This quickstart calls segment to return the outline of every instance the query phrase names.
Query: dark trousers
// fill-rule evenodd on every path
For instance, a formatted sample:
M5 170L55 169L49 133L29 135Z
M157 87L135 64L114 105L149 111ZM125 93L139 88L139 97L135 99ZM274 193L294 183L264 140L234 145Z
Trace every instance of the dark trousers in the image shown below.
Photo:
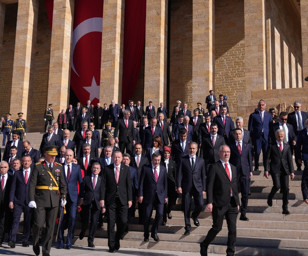
M263 164L265 163L265 159L267 154L268 146L268 140L265 139L263 133L261 137L261 138L258 139L254 141L254 158L255 164L254 162L255 168L256 169L260 168L259 167L259 158L262 148L263 156Z
M145 217L144 218L144 237L147 238L149 237L149 226L153 208L154 206L156 209L156 213L154 222L151 229L151 233L153 234L157 234L158 232L158 228L161 222L163 215L164 207L164 203L160 203L156 195L155 201L151 203L143 204Z
M52 125L52 119L50 118L51 119L47 118L45 122L45 132L47 127L47 126Z
M275 173L271 174L273 182L273 186L271 191L269 195L269 198L272 199L277 191L278 191L280 188L283 194L283 204L282 208L285 210L289 209L288 208L288 204L289 188L289 175L284 173L280 173Z
M119 241L121 238L126 229L127 223L128 210L128 206L126 204L122 205L119 198L117 197L116 197L114 202L107 206L108 220L108 244L109 248L113 249L117 243L119 246ZM117 226L117 232L115 232L115 223Z
M68 197L66 207L66 213L65 215L63 210L62 212L62 216L61 220L59 233L58 238L59 241L63 241L64 239L64 231L67 227L68 231L67 238L67 242L68 244L71 243L73 237L75 225L77 209L77 203L73 203Z
M210 243L214 240L217 234L221 231L223 225L223 221L225 217L226 218L228 230L227 252L226 250L227 255L234 255L235 250L235 246L234 245L236 241L236 225L238 210L236 203L233 197L231 197L230 202L229 204L223 207L216 207L214 204L213 207L212 215L213 223L212 227L209 231L205 239L202 243L207 247L208 247Z
M168 214L172 211L175 204L176 204L176 200L178 195L175 189L174 183L168 182L168 202L169 203L165 204L164 208L163 221L166 222L167 222L167 214Z
M191 230L190 217L195 218L197 218L199 214L202 210L203 204L203 198L202 191L197 191L194 186L190 191L183 191L182 198L182 206L184 211L185 229L186 230ZM190 216L191 206L191 200L193 196L194 202L194 210Z
M18 230L20 221L20 217L23 211L24 213L23 233L23 242L28 242L30 237L32 220L33 209L32 209L26 205L16 205L15 203L14 207L13 216L12 230L11 228L10 236L9 240L15 242L16 242L16 237Z
M5 146L6 140L7 138L7 141L10 141L11 137L10 133L6 132L3 132L3 140L2 145Z
M13 215L11 210L9 209L8 205L4 205L4 201L0 202L0 243L2 243L3 242L5 237L5 233L9 233L11 228L12 223L12 219Z
M132 155L132 142L131 142L127 140L128 141L123 142L125 141L120 141L119 143L119 147L121 152L124 153L125 148L126 149L126 153L127 153L131 155Z
M240 175L239 180L238 187L240 188L241 196L241 208L240 210L242 215L246 215L248 203L248 198L250 186L250 181L249 177L241 177Z
M40 207L38 206L34 211L34 215L33 236L33 243L34 245L38 244L39 240L40 232L46 222L46 229L45 236L42 242L42 252L48 254L50 253L54 231L55 224L58 211L58 207Z
M85 233L90 223L88 242L93 242L94 240L95 235L97 227L98 220L100 213L100 209L98 209L96 203L94 202L91 203L93 204L83 206L82 209L82 216L83 218L82 231L80 232Z
M138 212L139 220L139 224L143 224L144 222L144 211L143 207L144 207L142 203L141 205L138 201Z

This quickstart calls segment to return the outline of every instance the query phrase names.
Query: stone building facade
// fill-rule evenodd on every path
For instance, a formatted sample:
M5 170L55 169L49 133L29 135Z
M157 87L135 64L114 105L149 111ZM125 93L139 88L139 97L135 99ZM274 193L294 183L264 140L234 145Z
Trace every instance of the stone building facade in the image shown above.
M300 99L307 111L308 101L308 84L305 80L308 75L308 0L146 0L146 33L143 65L141 69L136 90L133 99L145 102L152 100L157 107L162 100L171 110L177 99L187 102L192 109L198 101L203 102L210 89L228 96L228 102L232 116L241 115L245 117L254 110L260 98L266 99L268 106L276 107L280 110L289 109L295 99ZM72 28L74 13L74 0L54 0L53 25L51 31L43 0L0 0L0 115L11 111L15 118L19 110L24 112L31 131L42 131L44 110L48 103L53 103L56 114L70 102L70 55L72 39ZM123 26L125 11L125 0L104 0L100 95L100 103L109 102L112 98L121 103L123 45Z

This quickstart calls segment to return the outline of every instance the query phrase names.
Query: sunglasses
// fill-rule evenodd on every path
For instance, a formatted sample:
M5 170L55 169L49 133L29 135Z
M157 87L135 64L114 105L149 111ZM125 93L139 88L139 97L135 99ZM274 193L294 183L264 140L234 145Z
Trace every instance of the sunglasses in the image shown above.
M280 119L283 121L287 121L287 119Z
M298 109L300 107L298 106L294 106L295 109Z

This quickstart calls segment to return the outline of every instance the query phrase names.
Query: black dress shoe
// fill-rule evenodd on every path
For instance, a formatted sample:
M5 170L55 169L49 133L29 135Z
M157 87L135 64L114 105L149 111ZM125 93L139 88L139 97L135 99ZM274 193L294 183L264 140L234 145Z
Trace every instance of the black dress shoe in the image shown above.
M172 214L170 213L168 213L168 219L172 219Z
M200 224L198 218L192 218L195 226L198 226L196 227L200 226Z
M190 230L185 230L184 235L186 236L190 235Z
M201 242L200 245L200 255L203 256L207 256L208 255L207 252L208 247L203 243L205 242Z
M282 214L289 215L291 213L286 209L284 210L283 210Z
M147 237L145 237L144 240L144 242L149 242L149 238Z
M151 237L155 240L153 241L159 242L159 238L157 234L151 234Z
M25 241L22 242L22 247L29 247L29 242Z
M10 248L15 248L15 242L11 241L10 242L9 240L8 245Z
M40 253L40 249L39 244L35 244L37 245L33 245L33 252L36 254L34 255L39 255Z
M88 247L92 248L96 247L95 246L93 242L88 242Z
M272 207L272 198L268 197L267 202L268 206Z
M43 256L50 256L50 254L48 253L43 253Z
M115 242L115 247L114 247L116 251L117 249L117 252L120 248L120 242L118 241Z
M80 241L81 240L84 238L85 234L84 232L80 232L79 237Z
M245 215L241 215L240 218L240 220L245 221L249 221L249 220Z
M111 253L115 253L116 252L115 248L111 247L113 248L109 248L108 252Z

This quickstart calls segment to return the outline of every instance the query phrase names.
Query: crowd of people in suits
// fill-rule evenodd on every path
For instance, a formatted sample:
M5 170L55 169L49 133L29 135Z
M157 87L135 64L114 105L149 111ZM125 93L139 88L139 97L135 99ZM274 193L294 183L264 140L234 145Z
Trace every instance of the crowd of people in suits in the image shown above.
M299 171L305 165L302 182L303 198L308 205L308 114L301 110L301 102L294 101L294 113L280 112L278 118L266 110L266 101L260 100L255 111L249 116L248 129L244 129L245 123L243 117L230 118L227 96L219 95L218 100L212 90L205 100L206 110L199 101L194 109L190 110L187 104L178 100L170 115L162 102L157 110L151 101L145 109L141 102L118 105L113 99L109 106L105 103L102 108L99 103L95 108L89 100L86 106L81 106L79 102L74 109L71 104L67 110L62 110L55 122L51 103L47 108L44 115L46 133L43 135L39 150L32 148L30 141L22 139L20 131L11 129L12 140L7 141L0 166L1 185L0 192L0 243L4 243L5 233L8 233L9 246L14 248L21 213L24 213L23 235L22 246L29 246L31 223L34 218L35 239L33 247L35 254L39 255L38 238L43 219L35 220L44 208L44 214L58 215L59 221L59 228L57 232L58 247L70 249L72 246L77 215L81 214L82 226L79 238L83 239L89 228L88 246L93 247L97 226L102 224L102 215L106 216L108 227L108 244L110 253L120 249L120 241L128 231L127 224L135 219L137 208L139 223L144 225L144 241L148 243L150 234L155 241L159 241L158 231L159 225L165 225L170 218L178 197L182 198L182 208L184 215L185 236L190 235L191 219L196 227L200 225L198 218L206 203L206 209L212 213L213 226L200 246L200 255L207 255L208 246L222 228L223 218L227 220L229 229L227 255L233 255L236 236L236 221L238 212L242 221L248 221L247 212L250 183L253 173L259 171L259 157L262 151L265 178L272 177L273 187L266 202L271 206L274 195L280 189L283 194L282 214L288 214L289 178L294 179L293 154ZM43 255L49 255L54 230L50 227L43 241ZM59 191L57 205L54 200L44 200L44 193L53 193L54 186ZM48 179L48 170L59 181L52 184L50 177L45 185L44 177ZM149 228L153 209L157 209L150 232ZM9 116L4 122L8 126L10 120ZM65 240L64 229L69 229ZM195 208L190 208L193 199ZM66 210L66 214L57 208ZM71 131L75 132L72 140ZM47 221L48 228L52 223Z

